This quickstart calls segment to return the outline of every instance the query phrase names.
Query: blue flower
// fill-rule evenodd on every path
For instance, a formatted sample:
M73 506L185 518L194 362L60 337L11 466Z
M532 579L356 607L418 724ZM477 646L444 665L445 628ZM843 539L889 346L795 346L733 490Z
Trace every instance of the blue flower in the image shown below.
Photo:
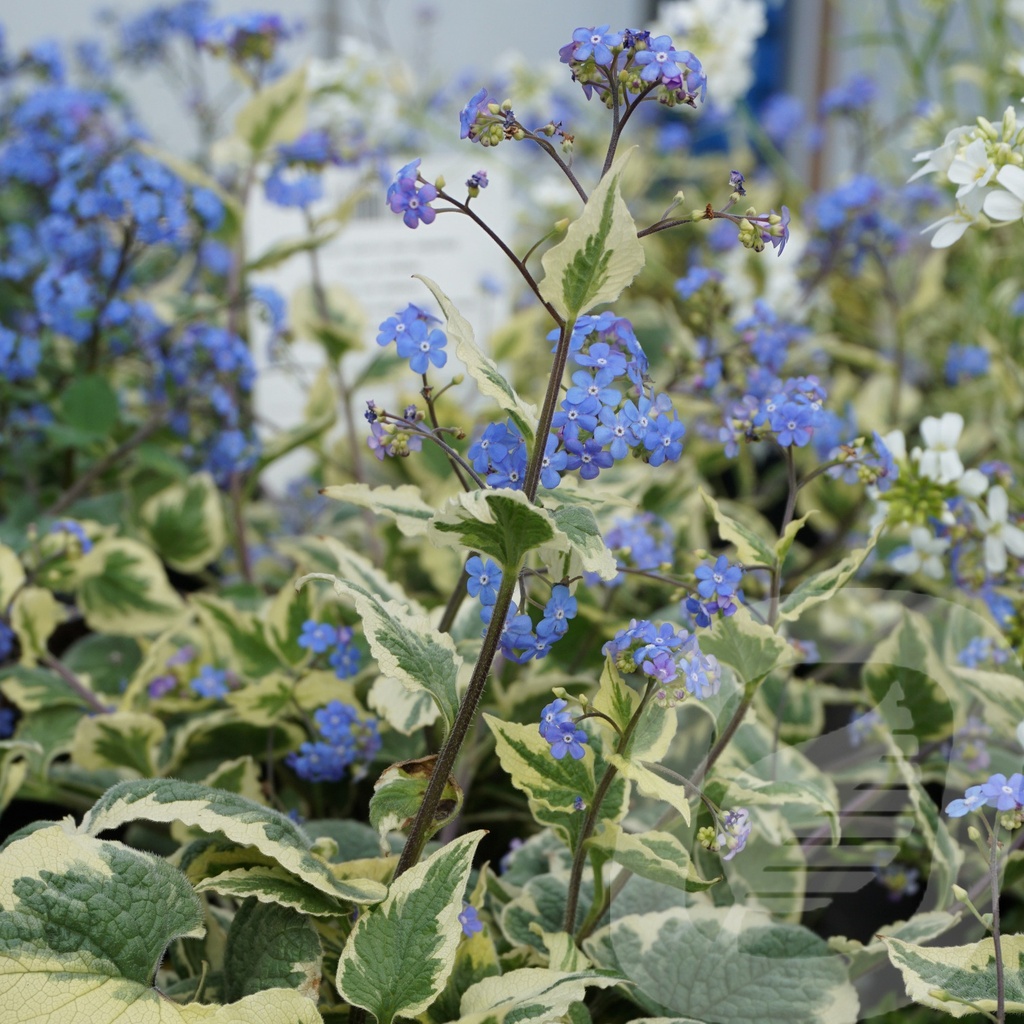
M561 480L561 474L567 467L567 453L563 450L559 450L560 441L557 435L553 433L549 433L544 455L542 459L540 478L541 485L549 490L557 487Z
M482 112L487 112L487 88L481 88L468 102L460 113L460 139L471 137L471 132L478 115Z
M485 562L478 556L474 555L466 562L466 571L468 575L467 590L471 597L478 598L483 605L492 605L496 602L498 590L502 581L502 570L495 562L489 559Z
M429 225L434 221L436 213L428 204L438 196L438 189L433 184L425 184L418 188L417 182L419 165L421 161L417 158L399 170L387 191L386 198L389 206L393 212L402 214L404 223L413 230L422 222Z
M963 817L968 813L984 806L987 799L980 784L968 788L963 798L951 801L947 806L945 812L949 817Z
M306 742L301 743L299 754L289 754L286 760L300 778L313 782L327 781L332 782L339 781L344 775L347 764L343 751L327 743L318 741L314 743Z
M479 920L476 908L470 904L464 904L464 908L458 917L463 933L466 937L470 937L475 934L481 932L484 928L483 923Z
M720 555L713 565L705 563L697 567L695 571L695 576L699 581L697 589L700 596L706 599L710 599L716 596L728 598L734 596L743 574L742 569L738 566L732 565L726 555Z
M612 454L604 449L600 442L593 438L583 441L573 437L567 437L565 441L565 447L567 455L567 469L572 470L578 470L582 478L587 480L594 479L599 475L600 470L611 467L614 461Z
M0 662L6 661L14 650L15 634L11 628L4 622L0 620Z
M645 448L652 453L649 459L650 465L657 467L666 461L675 462L681 457L683 445L682 440L686 428L673 409L671 417L663 413L651 421L643 440Z
M315 654L322 654L332 647L336 645L338 636L336 626L311 620L306 620L302 626L300 635L297 640L298 646L308 650Z
M720 854L722 849L726 850L721 859L725 861L730 860L744 849L751 832L751 825L749 819L749 812L744 808L736 808L726 813L720 821L722 831L716 836Z
M336 677L341 680L350 678L359 672L361 661L361 653L355 645L350 643L340 643L330 655L328 660L331 667L334 668Z
M80 552L85 555L92 549L93 543L86 534L81 524L72 520L65 519L55 522L50 529L49 533L64 533L73 537Z
M583 61L592 57L597 65L611 65L614 58L611 48L621 46L623 37L621 33L609 31L610 26L606 24L595 28L577 28L573 33L572 38L575 45L572 55L572 60Z
M563 698L557 698L542 709L539 729L540 733L549 744L555 742L561 734L565 726L572 723L572 714L567 708L569 703Z
M643 67L641 78L647 82L681 79L684 74L678 63L685 63L688 57L693 56L687 51L678 51L674 49L671 38L665 34L652 39L649 44L649 49L640 51L634 56L634 62Z
M562 637L568 629L568 622L576 617L578 608L577 601L570 593L567 586L559 584L552 588L552 595L545 607L542 619L538 625L537 631L540 636Z
M988 353L983 347L971 345L954 344L948 349L945 365L945 378L948 385L954 386L966 380L983 376L987 374L989 370L990 358Z
M425 374L431 364L439 368L444 366L447 360L447 355L444 348L448 339L440 329L429 329L422 319L414 319L398 339L397 352L400 357L409 359L411 369L416 373Z
M16 722L16 713L14 709L8 706L0 707L0 740L7 739L13 734Z
M808 405L786 400L770 414L770 423L772 430L776 432L777 440L782 447L796 446L803 447L807 445L813 433L813 421L812 410Z
M547 737L551 745L551 754L557 760L562 760L568 753L572 759L577 760L583 758L585 752L584 746L589 740L588 734L583 730L576 727L574 723L568 722L558 731L554 740Z
M993 774L980 788L981 794L985 797L987 804L1002 812L1017 809L1024 805L1024 776L1020 772L1012 774L1008 780L1003 773Z
M354 708L335 700L315 712L314 719L324 739L333 744L338 745L343 743L351 737L353 724L358 721L358 715Z
M216 669L209 665L203 665L198 676L190 681L190 687L197 695L209 699L220 699L226 696L229 691L226 681L227 674L225 670Z

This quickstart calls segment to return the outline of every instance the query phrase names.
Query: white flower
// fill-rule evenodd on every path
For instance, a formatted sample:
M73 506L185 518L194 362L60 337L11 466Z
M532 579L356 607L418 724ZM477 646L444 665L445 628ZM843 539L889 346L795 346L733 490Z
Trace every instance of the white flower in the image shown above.
M964 140L974 129L970 126L959 126L949 131L946 136L943 145L933 150L920 152L913 158L915 162L926 161L911 177L908 181L913 181L927 174L936 172L947 173Z
M985 190L975 189L966 194L958 203L957 212L940 219L922 230L921 234L926 234L935 231L930 243L932 248L948 248L961 238L968 228L976 222L981 213L986 196Z
M727 112L745 95L753 81L753 56L757 41L767 28L764 0L676 0L658 5L657 26L651 26L651 35L668 34L676 49L690 49L699 60L713 87L709 89L708 98L720 110Z
M964 496L970 498L976 498L982 496L989 487L989 478L979 470L973 468L966 471L957 482L957 491Z
M933 579L942 579L944 575L944 564L941 557L949 548L951 542L946 538L936 538L926 526L914 526L910 532L910 547L892 556L890 563L896 571L910 574L919 571Z
M1014 165L1003 166L996 176L996 180L1003 188L989 192L986 196L983 206L984 213L994 221L1003 222L1011 222L1024 218L1024 170Z
M926 446L925 450L915 449L911 456L917 460L920 474L941 484L951 483L960 479L964 473L964 467L956 449L964 424L963 417L957 413L946 413L940 418L929 416L922 421L920 428L921 434Z
M979 529L985 534L984 545L986 570L991 574L1001 574L1007 569L1007 551L1018 557L1024 557L1024 530L1008 522L1009 504L1005 489L1001 486L995 486L988 492L987 514L976 504L971 503L971 509Z
M996 168L988 153L984 140L979 138L973 141L951 161L946 174L950 181L960 186L957 190L955 197L959 200L975 189L987 185L995 175Z

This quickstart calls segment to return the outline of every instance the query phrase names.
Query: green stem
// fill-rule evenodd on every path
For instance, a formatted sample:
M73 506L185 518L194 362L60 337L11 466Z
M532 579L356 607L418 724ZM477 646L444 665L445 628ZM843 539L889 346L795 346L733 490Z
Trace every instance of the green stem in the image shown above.
M577 841L569 882L562 929L571 935L574 930L583 870L587 849L586 844L593 832L604 799L617 773L617 769L609 763L606 768L589 807ZM649 679L639 705L619 737L616 747L616 754L624 755L635 730L654 690L655 680ZM604 900L594 901L600 905Z
M462 745L472 725L494 659L498 650L500 637L518 580L517 567L509 566L505 570L492 615L469 685L459 707L454 723L438 755L436 763L394 874L395 880L417 863L427 841L433 833L435 816L446 785Z
M997 997L996 1018L999 1024L1004 1024L1006 1012L1005 1003L1005 984L1003 954L1001 947L999 892L999 877L998 866L999 856L998 823L995 829L989 832L990 851L989 876L991 902L992 924L991 928L993 943L996 978L996 993Z

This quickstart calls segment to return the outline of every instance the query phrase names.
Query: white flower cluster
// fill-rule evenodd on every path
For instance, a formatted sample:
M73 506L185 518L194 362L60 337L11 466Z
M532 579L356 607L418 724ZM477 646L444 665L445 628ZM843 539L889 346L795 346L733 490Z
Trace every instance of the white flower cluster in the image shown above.
M757 41L767 28L764 0L675 0L659 5L656 25L651 28L652 37L664 34L669 35L677 49L685 48L697 55L708 78L709 86L708 98L719 108L727 112L748 92L753 80L753 56Z
M1009 501L1005 489L999 485L990 487L988 477L978 469L965 469L957 448L964 425L964 418L958 413L945 413L940 417L928 416L921 422L920 433L926 447L914 447L907 458L906 442L902 431L894 431L882 438L896 461L904 466L913 466L919 476L943 485L954 485L957 497L964 498L978 533L983 539L984 564L987 572L996 576L1007 570L1008 552L1018 558L1024 557L1024 531L1009 520ZM890 565L899 572L908 573L920 572L934 579L942 579L945 572L943 558L952 543L947 537L936 536L926 525L914 525L909 532L909 546L891 558ZM878 499L872 525L884 521L888 513L888 503ZM953 525L956 519L948 509L943 518L946 525Z
M941 147L917 154L915 161L923 164L910 180L934 173L958 186L955 196L957 204L956 212L940 219L924 230L933 233L931 241L932 248L947 248L959 240L970 226L984 217L999 224L1024 220L1024 128L1018 128L1015 109L1008 106L998 128L982 116L978 118L976 126L961 126L950 130Z

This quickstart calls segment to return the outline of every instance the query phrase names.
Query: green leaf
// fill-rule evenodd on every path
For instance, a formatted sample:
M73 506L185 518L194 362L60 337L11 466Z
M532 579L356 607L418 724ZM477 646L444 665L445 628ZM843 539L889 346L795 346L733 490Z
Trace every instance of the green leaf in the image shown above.
M0 544L0 614L6 614L10 602L26 581L26 577L24 569L17 554L10 547Z
M297 666L309 657L309 650L298 644L304 622L315 618L313 603L313 592L309 589L296 587L297 576L281 588L270 604L265 617L265 634L270 645L286 664Z
M70 821L41 828L9 844L0 858L0 972L0 1019L23 1024L54 1024L59 1021L86 1021L90 1024L261 1024L271 1020L300 1024L319 1024L321 1019L313 1002L293 990L269 989L230 1005L177 1004L153 987L154 974L169 944L176 938L203 936L202 906L183 875L161 858L75 832Z
M237 711L241 718L252 725L264 727L274 724L286 714L294 712L295 680L290 676L283 673L274 673L229 693L225 699L228 704Z
M295 255L320 248L331 241L340 233L341 228L337 227L331 230L277 242L246 264L246 273L271 269L285 262Z
M541 294L565 319L572 320L600 304L614 302L645 265L644 250L636 235L636 226L621 195L621 180L624 168L633 151L634 147L620 154L590 196L580 217L570 225L564 239L545 253L541 261L545 275L539 286Z
M88 624L97 631L130 636L139 636L162 631L179 619L184 609L182 600L169 584L164 569L152 551L137 541L123 538L111 538L100 541L77 564L78 602Z
M718 618L709 630L700 632L700 649L706 655L713 655L722 663L734 669L741 684L749 684L762 679L778 666L794 659L795 655L789 643L765 624L755 621L747 608L741 606L732 616Z
M462 362L484 396L493 399L498 405L513 421L529 447L533 447L535 426L539 418L539 413L535 406L523 400L489 357L484 354L475 343L473 329L435 282L425 276L414 274L431 292L437 301L446 320L447 333L455 342L455 355Z
M713 777L722 788L721 794L717 788L711 798L732 806L760 805L781 810L788 824L795 829L802 825L813 828L825 822L830 826L833 844L838 842L840 801L834 780L796 748L778 744L771 729L749 716L735 731L732 740L713 770Z
M109 435L118 420L119 404L116 393L104 377L92 375L76 378L61 392L60 407L61 417L65 423L79 430L97 435Z
M858 1000L840 957L830 954L824 941L804 927L774 922L766 912L740 906L717 907L700 905L621 917L585 942L584 949L594 962L620 972L632 983L625 991L646 1013L669 1016L685 1016L721 1024L748 1024L752 1021L798 1024L856 1024Z
M630 759L639 760L660 761L667 752L678 727L678 715L649 704L634 729L623 755ZM611 657L606 657L599 688L593 702L593 707L613 720L623 734L641 703L640 695L625 683Z
M489 555L497 561L505 572L517 572L527 552L551 541L556 536L548 513L530 503L522 491L503 489L488 489L461 494L451 499L435 515L429 526L429 535L436 543L462 550L474 550Z
M259 679L281 668L280 660L268 643L263 624L253 614L239 610L225 600L209 594L195 594L190 599L198 610L200 621L217 639L218 653L245 677Z
M387 838L389 832L406 830L411 824L421 805L423 795L436 765L437 755L431 755L423 758L410 760L390 765L376 781L369 808L370 822L380 836L382 853L387 854L389 850ZM428 839L458 814L463 800L462 788L450 774L428 833Z
M582 572L595 572L604 580L613 579L618 571L615 557L605 544L593 512L588 507L575 503L556 504L550 514L559 533L550 547L559 549L551 552L557 560L566 554L564 544L559 543L562 534L567 538L577 560L569 566L568 575L578 575ZM546 497L546 503L551 504L551 497Z
M176 483L152 496L143 504L139 512L140 525L147 539L168 565L182 573L195 573L216 560L223 550L226 542L227 532L220 494L211 475L205 472L194 475L184 482Z
M324 487L320 493L329 498L368 509L377 515L384 516L392 520L406 538L426 535L429 522L435 513L435 509L424 501L420 488L409 484L393 487L386 486L370 487L365 484L347 484Z
M494 942L486 929L464 938L459 942L456 954L455 963L444 989L426 1012L426 1021L430 1024L445 1024L458 1019L461 999L468 989L485 978L499 975L501 970Z
M48 669L33 668L17 665L0 672L0 690L6 698L23 712L31 712L62 706L83 709L88 707L81 695L75 692L60 676Z
M449 729L454 721L458 708L457 677L462 661L450 636L437 631L425 616L415 614L398 601L382 601L378 595L355 584L328 574L312 573L300 579L296 585L302 585L310 579L326 579L333 583L336 594L352 599L361 618L365 635L382 674L396 678L412 690L427 690L435 701Z
M47 654L47 641L59 624L65 620L64 610L50 591L40 587L27 586L20 590L12 602L10 621L21 647L21 663L29 668L35 666L39 658Z
M953 711L947 692L953 691L947 671L932 643L929 624L922 616L907 609L901 609L901 620L888 636L875 647L863 668L862 679L875 704L887 716L886 721L891 731L906 731L910 722L917 741L944 740L952 733ZM894 694L895 700L886 700L890 693Z
M812 510L799 518L792 520L786 527L784 531L775 544L775 554L779 566L781 566L792 546L797 534L817 510Z
M441 992L453 968L461 930L458 917L462 909L462 899L476 847L485 833L478 831L454 840L392 883L385 901L359 917L339 959L336 982L339 993L350 1003L374 1013L379 1024L392 1024L396 1016L413 1017L427 1008Z
M72 749L72 760L83 768L91 770L100 770L108 768L129 769L133 774L145 777L159 774L158 764L161 747L166 736L166 730L162 721L154 716L138 712L116 712L109 714L82 718L78 724Z
M686 849L677 838L669 833L654 830L637 834L625 832L617 823L605 822L602 830L588 841L588 845L604 852L608 858L640 876L670 887L686 891L701 891L707 889L715 883L701 878Z
M193 783L170 779L145 779L122 783L108 790L85 815L79 829L83 833L96 835L131 821L180 822L209 833L220 832L235 843L253 846L301 880L331 896L357 903L373 903L383 898L384 890L379 884L370 882L357 884L336 880L325 863L312 854L312 843L287 816L234 794Z
M378 676L372 684L366 698L366 704L394 730L408 737L422 729L433 724L438 718L439 710L431 695L426 690L412 691L399 680L385 676Z
M715 520L722 540L732 544L736 548L737 558L740 563L749 565L758 564L770 567L775 564L775 552L771 544L746 525L725 513L716 499L701 488L699 493Z
M592 747L586 746L583 759L577 760L567 757L557 761L551 754L551 747L540 734L537 726L506 722L485 714L484 720L494 735L497 755L512 784L526 795L531 812L538 822L551 826L572 849L576 847L583 816L574 810L574 801L578 795L589 805L595 793L595 759ZM615 778L601 807L601 819L618 820L626 813L628 801L627 787L621 778Z
M248 144L254 155L262 155L269 147L291 142L298 138L306 128L307 110L306 67L302 66L257 91L239 112L235 121L235 133Z
M224 953L223 994L231 1002L273 988L292 989L317 1004L321 976L321 946L317 933L309 920L294 910L278 905L261 903L252 897L241 905L232 921Z
M907 993L915 1002L959 1018L979 1011L995 1014L997 1007L997 993L993 938L988 937L970 945L947 947L926 947L881 936L888 948L889 958L902 974ZM1024 1013L1024 935L1002 934L1001 949L1004 964L1005 1010L1010 1013Z
M87 676L92 687L98 692L109 697L119 697L125 690L127 684L141 663L142 657L140 647L134 639L127 637L93 634L76 641L64 654L62 659L66 667L79 676Z
M500 976L488 977L469 988L462 998L458 1024L513 1024L544 1024L564 1018L573 1003L580 1003L585 997L587 987L609 987L618 984L621 979L613 973L587 970L566 972L537 967L529 967L510 971Z
M621 775L635 784L638 792L643 796L665 802L677 811L687 825L690 821L689 794L686 787L681 783L670 780L656 770L658 766L656 762L643 762L631 760L611 752L608 756L609 763L616 767Z
M875 546L883 527L879 526L874 532L864 547L856 549L833 566L802 581L794 590L784 597L780 607L780 622L796 620L810 608L834 595L859 569Z

